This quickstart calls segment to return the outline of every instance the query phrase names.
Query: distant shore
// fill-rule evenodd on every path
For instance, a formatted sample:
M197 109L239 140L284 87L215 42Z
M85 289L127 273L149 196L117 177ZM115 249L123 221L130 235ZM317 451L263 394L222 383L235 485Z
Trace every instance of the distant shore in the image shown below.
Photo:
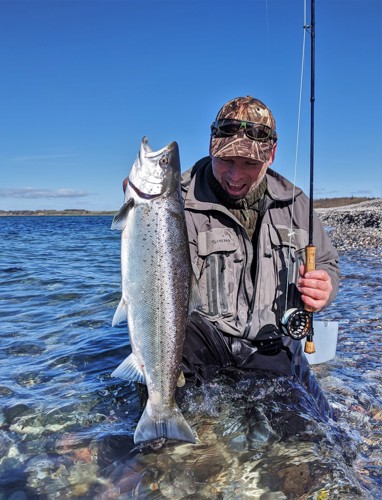
M62 210L46 209L42 209L40 210L0 210L0 216L76 216L113 215L117 214L118 208L114 211L94 211L83 209L66 209ZM314 208L334 208L352 205L357 205L366 201L372 201L376 198L356 197L338 197L336 198L323 198L314 200Z
M314 204L316 213L328 231L332 242L340 254L353 251L364 251L377 257L382 257L382 199L372 198L373 199L335 198L336 199L315 200ZM94 211L71 209L61 211L57 210L42 210L30 211L26 210L0 211L0 216L113 216L118 211Z
M113 211L93 211L78 209L67 209L65 210L10 210L8 211L0 210L0 216L95 216L106 215L111 216L117 213L117 210Z

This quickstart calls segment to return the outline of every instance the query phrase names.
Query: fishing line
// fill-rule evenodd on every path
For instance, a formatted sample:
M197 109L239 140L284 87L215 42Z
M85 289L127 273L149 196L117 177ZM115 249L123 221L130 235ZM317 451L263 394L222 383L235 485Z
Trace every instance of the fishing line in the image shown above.
M269 26L269 19L268 4L268 0L265 0L265 5L266 37L266 49L267 53L266 55L266 59L268 63L272 60L271 49L270 31ZM267 78L267 87L270 87L271 83L271 77L270 72L268 69L265 73Z
M285 302L284 315L287 311L288 307L288 300L290 280L291 252L292 238L294 234L293 225L294 216L295 194L297 175L297 171L299 148L301 113L302 102L303 84L305 60L306 34L306 0L304 0L304 24L302 48L301 68L300 73L300 80L299 95L298 110L297 125L295 154L293 182L292 199L291 218L290 227L288 235L289 239L287 266L287 281L285 295Z
M289 232L289 254L287 270L286 310L281 320L281 327L285 334L296 340L301 340L306 337L304 352L309 353L314 353L315 349L313 339L313 316L314 308L305 304L303 308L294 308L287 310L287 295L290 284L290 275L292 239L294 233L293 226L295 195L298 142L300 122L302 86L306 36L305 31L310 28L311 40L311 100L310 143L310 189L309 212L309 242L305 249L305 259L304 272L314 271L315 267L315 248L312 241L313 229L313 169L314 147L314 60L315 45L314 43L315 33L315 0L311 0L311 23L309 27L306 23L306 0L304 0L304 22L303 53L300 86L300 98L296 145L295 176L293 184L293 193L291 219L291 224ZM299 268L299 257L301 252L298 248L296 251L296 260L294 263L294 281L298 280Z

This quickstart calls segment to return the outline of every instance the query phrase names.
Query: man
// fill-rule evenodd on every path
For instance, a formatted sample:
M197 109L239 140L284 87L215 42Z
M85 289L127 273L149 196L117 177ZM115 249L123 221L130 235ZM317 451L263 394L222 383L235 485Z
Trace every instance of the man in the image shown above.
M309 202L304 193L270 168L275 158L277 143L276 124L270 109L258 99L249 96L234 98L222 107L211 127L210 157L204 158L182 176L192 265L197 278L201 304L189 319L186 335L183 366L187 381L201 381L213 377L219 369L266 370L271 373L297 376L315 397L323 412L330 411L327 402L310 370L300 342L284 334L282 320L286 310L308 306L318 312L333 301L338 291L339 279L338 256L316 215L314 219L313 243L316 247L316 270L305 274L304 264L298 265L308 242ZM293 279L293 269L297 269L298 278Z

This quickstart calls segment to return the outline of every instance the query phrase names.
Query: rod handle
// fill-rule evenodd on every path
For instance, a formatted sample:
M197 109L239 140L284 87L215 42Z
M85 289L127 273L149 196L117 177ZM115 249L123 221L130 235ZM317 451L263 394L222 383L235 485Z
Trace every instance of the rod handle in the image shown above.
M306 253L306 259L305 272L309 272L315 270L315 265L316 247L313 245L308 245L305 247Z
M304 352L308 354L312 354L316 352L315 349L315 345L313 339L313 335L308 335L308 336L305 343Z
M309 272L315 270L315 266L316 248L314 245L307 245L305 249L306 251L306 259L305 272ZM305 305L305 310L309 312L314 312L314 308L310 306Z
M306 246L306 261L305 272L309 272L315 270L316 247L310 244ZM304 352L308 354L313 354L315 351L315 347L313 339L313 324L311 324L311 333L308 335L305 343ZM309 306L305 306L305 310L309 312L314 312L314 309ZM313 318L310 319L313 321Z

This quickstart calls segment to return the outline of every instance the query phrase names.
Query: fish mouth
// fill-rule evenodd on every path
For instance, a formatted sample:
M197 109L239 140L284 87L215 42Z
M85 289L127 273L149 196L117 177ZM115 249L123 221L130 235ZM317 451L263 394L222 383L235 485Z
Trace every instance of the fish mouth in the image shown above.
M161 193L157 194L159 193L152 194L145 192L139 189L134 183L129 180L129 185L136 193L140 198L149 199L147 200L157 198ZM158 181L156 184L160 184L162 182ZM155 182L150 182L151 184L155 184L153 183Z

